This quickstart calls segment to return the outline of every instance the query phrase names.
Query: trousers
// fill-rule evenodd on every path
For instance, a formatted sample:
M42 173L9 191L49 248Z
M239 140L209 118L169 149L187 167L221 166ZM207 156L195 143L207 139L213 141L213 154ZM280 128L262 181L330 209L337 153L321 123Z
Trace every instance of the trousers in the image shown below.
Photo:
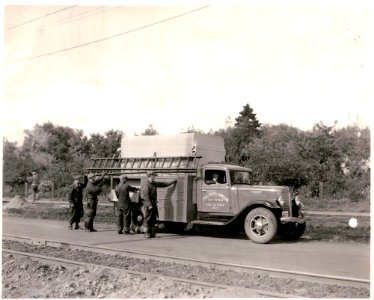
M70 225L74 224L74 223L78 225L80 221L81 217L83 217L83 203L81 202L77 202L73 204L71 202L70 207L70 217L69 221Z
M155 227L158 216L158 210L157 205L148 205L144 206L145 215L144 220L144 229L145 233L151 233L155 231Z
M117 226L118 232L122 231L124 229L125 233L126 232L130 231L131 221L131 210L130 203L125 202L123 206L118 208L117 211Z
M97 200L89 199L87 201L87 212L85 220L85 228L88 229L93 229L93 222L96 215L97 207Z

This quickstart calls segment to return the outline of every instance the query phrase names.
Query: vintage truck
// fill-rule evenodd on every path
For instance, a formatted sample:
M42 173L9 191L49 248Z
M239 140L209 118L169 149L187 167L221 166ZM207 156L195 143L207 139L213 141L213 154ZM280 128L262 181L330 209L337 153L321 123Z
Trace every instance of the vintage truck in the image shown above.
M131 185L139 188L146 177L146 172L152 170L158 173L156 180L164 181L177 179L177 184L166 188L158 188L158 197L159 223L170 229L192 228L196 225L207 225L232 226L233 230L244 231L249 239L256 243L268 243L278 234L285 239L292 240L298 239L305 231L306 221L297 202L292 199L290 189L285 186L254 185L251 169L226 163L224 143L222 138L214 135L194 133L181 134L168 136L155 135L151 136L122 137L120 153L110 158L91 158L92 164L87 170L98 174L106 171L110 177L111 187L115 188L121 174L126 174ZM138 193L131 194L133 215L132 220L133 230L139 232L143 221L142 200Z

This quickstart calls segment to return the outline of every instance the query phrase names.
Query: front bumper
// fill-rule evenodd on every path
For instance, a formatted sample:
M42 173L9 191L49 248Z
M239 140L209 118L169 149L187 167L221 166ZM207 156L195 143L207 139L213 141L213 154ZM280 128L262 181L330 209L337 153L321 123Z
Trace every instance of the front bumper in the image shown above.
M307 218L303 217L305 218L291 217L281 217L281 219L280 220L282 224L289 223L295 223L302 224L306 222L307 220Z

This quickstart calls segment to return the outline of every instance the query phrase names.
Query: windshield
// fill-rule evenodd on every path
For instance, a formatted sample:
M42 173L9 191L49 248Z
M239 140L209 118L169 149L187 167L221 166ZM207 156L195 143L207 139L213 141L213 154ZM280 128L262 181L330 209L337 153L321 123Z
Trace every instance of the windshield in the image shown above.
M230 174L231 184L246 184L251 185L253 181L253 176L251 172L247 171L242 171L230 170Z

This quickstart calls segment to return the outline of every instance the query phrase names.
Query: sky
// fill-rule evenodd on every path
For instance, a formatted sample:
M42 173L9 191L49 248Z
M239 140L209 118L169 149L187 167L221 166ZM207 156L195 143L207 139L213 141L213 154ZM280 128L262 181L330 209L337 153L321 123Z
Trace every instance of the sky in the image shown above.
M151 124L161 134L176 134L193 126L206 132L226 127L228 118L233 122L248 102L261 124L287 124L307 131L320 121L330 126L336 121L338 128L353 124L369 127L370 119L369 110L371 93L369 67L372 44L369 20L372 14L368 1L334 1L268 2L201 2L147 3L137 4L123 1L102 5L93 3L89 5L59 2L52 5L38 4L18 5L4 4L4 19L2 125L3 136L10 141L23 142L24 130L49 121L57 125L83 130L86 135L120 129L128 135L142 132Z

